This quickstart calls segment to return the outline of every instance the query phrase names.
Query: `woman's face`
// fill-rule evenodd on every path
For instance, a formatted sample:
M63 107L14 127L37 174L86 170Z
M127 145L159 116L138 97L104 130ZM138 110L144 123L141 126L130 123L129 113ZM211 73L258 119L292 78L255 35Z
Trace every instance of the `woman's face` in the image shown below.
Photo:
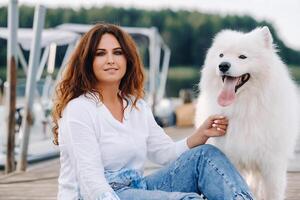
M106 33L107 34L102 35L101 39L97 47L95 56L93 62L93 71L97 79L99 85L100 84L120 84L121 80L125 74L126 72L126 65L127 61L123 51L118 41L115 37L114 35Z

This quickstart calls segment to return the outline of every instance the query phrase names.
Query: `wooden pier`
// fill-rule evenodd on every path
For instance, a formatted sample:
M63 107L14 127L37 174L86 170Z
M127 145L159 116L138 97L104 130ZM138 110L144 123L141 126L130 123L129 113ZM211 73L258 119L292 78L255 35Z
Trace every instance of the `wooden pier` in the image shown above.
M59 159L54 159L32 165L30 165L27 171L22 173L15 173L7 175L0 175L0 200L55 200L57 193L57 180L59 172ZM286 200L300 200L300 171L296 172L288 172L288 185L286 193ZM171 128L165 130L175 141L183 137L183 136L191 133L192 129L178 129ZM149 163L147 168L146 173L147 174L156 169L155 165Z

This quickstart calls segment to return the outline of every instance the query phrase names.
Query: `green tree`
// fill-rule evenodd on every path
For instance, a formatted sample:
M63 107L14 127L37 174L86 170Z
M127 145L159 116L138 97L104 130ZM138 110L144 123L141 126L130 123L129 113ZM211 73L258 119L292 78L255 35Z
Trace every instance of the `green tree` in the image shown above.
M300 65L300 52L287 47L277 34L276 30L269 22L263 21L258 21L249 16L243 16L231 15L223 16L216 14L206 14L194 11L189 11L183 10L175 11L167 9L161 10L145 10L133 8L121 8L106 6L101 8L93 7L88 9L84 8L75 9L67 8L48 8L45 23L45 28L51 28L63 23L72 23L93 24L99 22L105 22L117 24L122 26L143 27L156 27L161 34L166 43L170 46L172 52L170 61L172 66L181 65L189 65L197 67L203 64L207 49L209 48L216 33L223 29L233 29L243 31L249 31L258 26L268 25L272 33L280 55L287 64L294 65ZM27 6L20 6L20 27L32 27L33 22L34 8ZM6 43L0 40L0 67L6 63ZM7 7L0 7L0 26L7 26ZM145 46L140 46L143 55L147 55L147 51ZM147 42L147 38L141 38L137 43ZM64 50L58 50L59 54L63 54ZM143 61L147 62L147 56L145 56Z

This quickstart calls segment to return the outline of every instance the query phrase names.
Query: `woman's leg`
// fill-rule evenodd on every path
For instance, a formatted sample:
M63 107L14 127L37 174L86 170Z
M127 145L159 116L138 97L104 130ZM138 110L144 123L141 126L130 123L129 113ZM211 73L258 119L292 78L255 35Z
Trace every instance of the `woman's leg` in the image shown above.
M147 189L152 190L161 190L169 192L194 192L199 194L203 194L210 200L232 200L234 199L249 200L253 199L253 196L250 192L245 182L238 172L222 152L212 145L205 145L201 145L190 150L184 153L175 161L158 171L144 178L147 185Z
M173 192L169 192L157 190L151 190L137 189L129 188L125 188L115 192L121 200L204 200L196 193L191 193Z

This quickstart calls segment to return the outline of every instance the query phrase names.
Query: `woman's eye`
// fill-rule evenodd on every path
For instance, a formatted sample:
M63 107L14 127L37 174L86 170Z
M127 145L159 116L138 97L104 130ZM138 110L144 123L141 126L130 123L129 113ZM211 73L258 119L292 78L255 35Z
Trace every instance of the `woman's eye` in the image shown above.
M218 55L220 56L218 57L222 57L221 58L225 55L222 53Z
M115 55L122 55L124 53L121 51L115 51L115 53L114 51Z
M241 59L245 59L248 58L244 55L240 55L239 58Z
M105 54L105 52L101 51L97 52L96 51L96 56L104 56Z

